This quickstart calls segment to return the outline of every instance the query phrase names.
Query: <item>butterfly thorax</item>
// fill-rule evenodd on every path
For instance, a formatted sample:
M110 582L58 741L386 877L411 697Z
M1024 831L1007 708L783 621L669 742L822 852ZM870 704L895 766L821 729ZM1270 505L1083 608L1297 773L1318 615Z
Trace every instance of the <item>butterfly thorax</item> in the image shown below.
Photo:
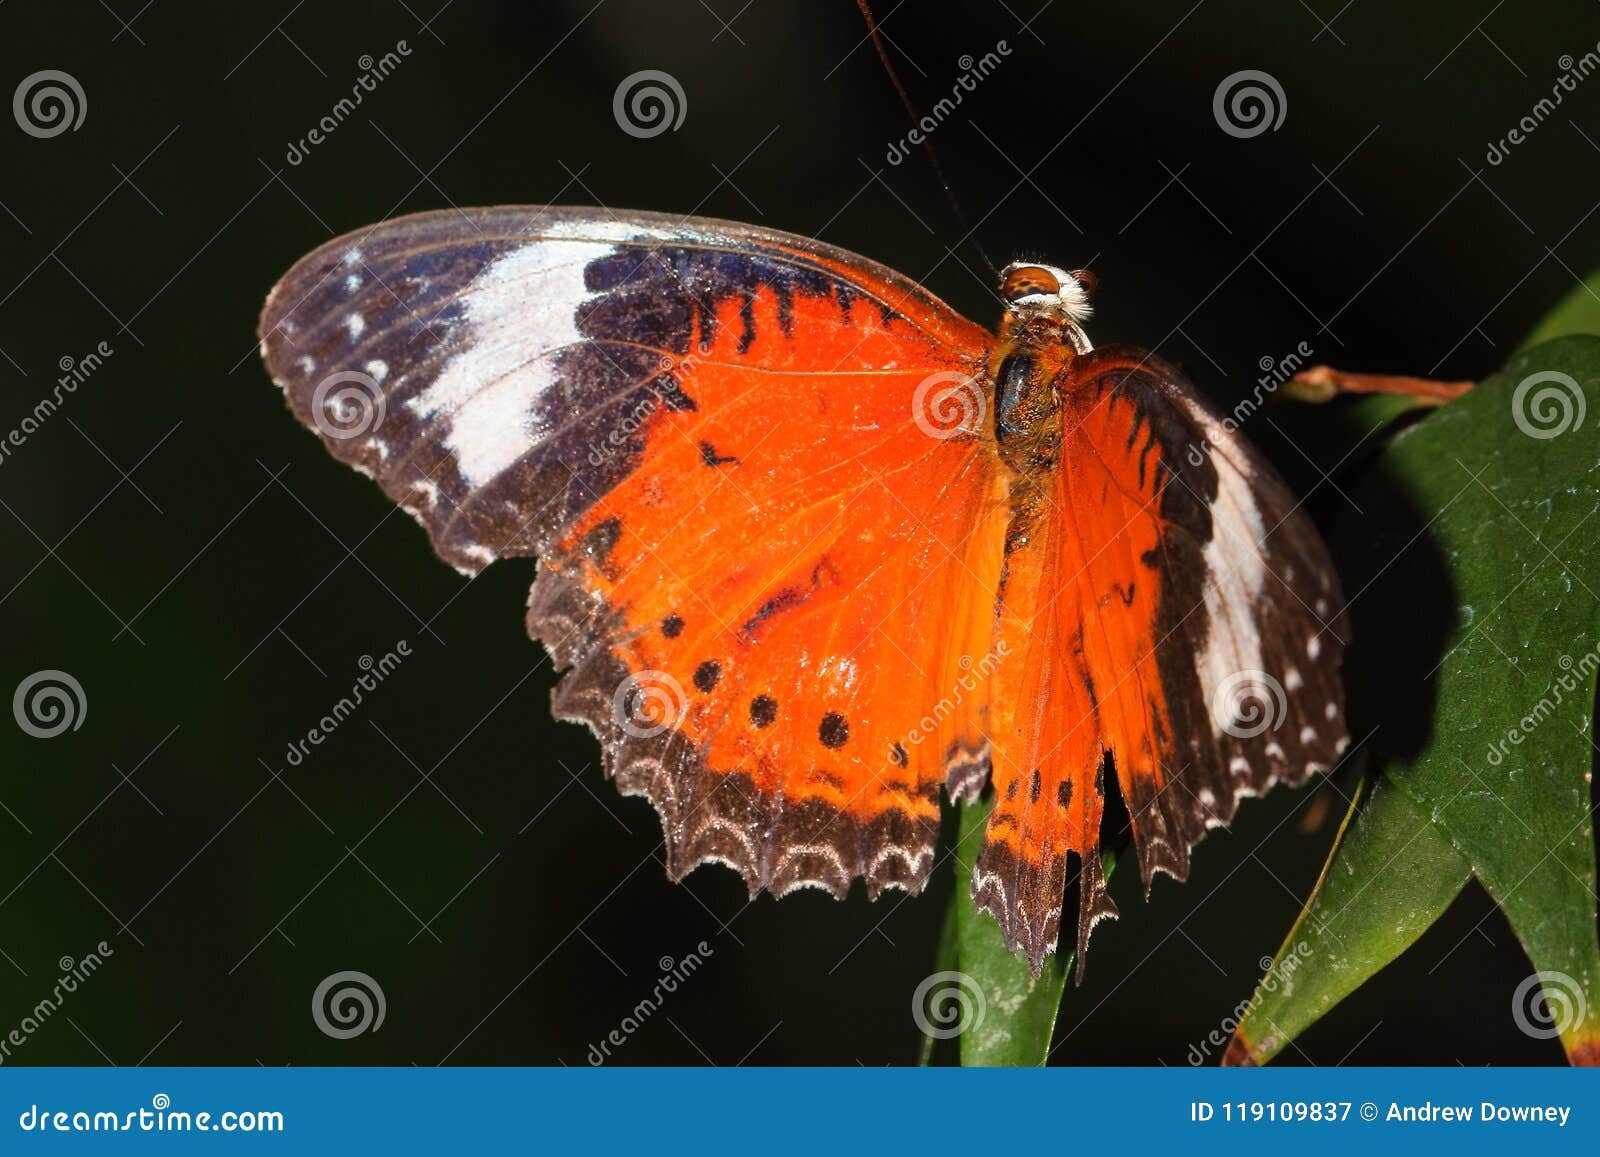
M1052 471L1059 456L1064 385L1073 362L1087 344L1075 322L1055 315L1008 313L1003 320L990 367L994 384L994 432L1002 460L1016 472L1028 477Z

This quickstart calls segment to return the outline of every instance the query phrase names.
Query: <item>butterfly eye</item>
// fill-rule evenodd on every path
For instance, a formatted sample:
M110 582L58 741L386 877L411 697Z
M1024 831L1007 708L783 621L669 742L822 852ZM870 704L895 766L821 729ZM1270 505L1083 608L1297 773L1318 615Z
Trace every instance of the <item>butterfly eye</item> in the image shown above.
M1057 296L1061 290L1060 281L1052 271L1038 266L1019 266L1009 270L1005 275L1001 288L1002 297L1008 302L1015 303L1032 296L1040 295Z

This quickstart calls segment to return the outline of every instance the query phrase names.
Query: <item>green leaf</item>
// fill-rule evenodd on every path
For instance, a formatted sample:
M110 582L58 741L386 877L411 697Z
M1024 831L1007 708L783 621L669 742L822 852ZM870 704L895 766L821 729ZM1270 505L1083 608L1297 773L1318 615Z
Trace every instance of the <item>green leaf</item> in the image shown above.
M1076 960L1075 950L1065 948L1071 936L1064 937L1063 950L1046 956L1040 977L1033 978L1025 958L1007 950L997 921L990 914L976 912L971 900L969 884L993 801L987 798L959 808L960 817L955 850L958 884L951 902L956 944L956 967L969 993L981 993L981 1014L974 1012L959 1035L960 1061L963 1066L1039 1066L1046 1063L1061 1001ZM1109 855L1103 862L1109 880L1115 865Z
M1352 717L1378 726L1373 744L1387 780L1360 823L1347 830L1280 961L1302 943L1314 943L1287 985L1275 964L1230 1051L1232 1059L1268 1059L1302 1028L1409 945L1459 890L1464 863L1500 905L1540 974L1565 1048L1574 1061L1600 1061L1600 951L1595 928L1595 858L1589 799L1592 717L1600 658L1600 521L1589 521L1600 509L1600 338L1568 337L1515 356L1504 372L1395 438L1353 498L1364 514L1347 519L1335 541L1350 592L1356 642L1351 654Z
M963 1066L1036 1066L1045 1064L1062 996L1073 964L1073 952L1048 954L1039 979L1032 976L1025 958L1007 950L998 922L989 914L975 911L968 886L992 805L992 798L962 807L956 847L958 884L954 898L958 967L983 995L984 1011L960 1036L960 1059Z
M1583 282L1567 293L1528 336L1519 348L1518 353L1555 338L1577 334L1600 334L1600 271L1595 271Z
M936 973L947 973L957 970L957 919L960 905L952 903L946 907L942 924L939 944L937 949L935 967ZM931 1065L941 1036L935 1035L932 1022L923 1026L922 1040L918 1052L918 1065L925 1067ZM959 874L958 879L965 880L965 874ZM961 891L958 885L957 892Z
M1336 845L1307 905L1286 938L1243 1015L1224 1059L1225 1064L1261 1064L1271 1059L1325 1013L1405 951L1438 919L1471 878L1472 868L1402 790L1380 780L1364 808L1357 790L1338 834Z

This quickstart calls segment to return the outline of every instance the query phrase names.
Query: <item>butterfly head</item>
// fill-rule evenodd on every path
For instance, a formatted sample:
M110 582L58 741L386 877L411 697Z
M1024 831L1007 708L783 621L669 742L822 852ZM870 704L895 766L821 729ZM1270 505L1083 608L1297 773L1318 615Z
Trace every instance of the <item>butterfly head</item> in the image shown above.
M1010 264L1001 271L1000 292L1008 312L1014 314L1054 316L1077 323L1087 320L1092 311L1090 295L1094 287L1094 277L1086 270L1067 271L1050 265L1018 261Z

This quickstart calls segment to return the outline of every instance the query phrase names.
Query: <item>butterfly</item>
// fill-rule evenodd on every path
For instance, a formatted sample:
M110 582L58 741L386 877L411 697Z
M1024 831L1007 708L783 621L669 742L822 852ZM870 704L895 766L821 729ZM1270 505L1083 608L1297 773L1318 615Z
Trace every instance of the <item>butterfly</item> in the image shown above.
M817 887L842 898L860 876L868 894L924 888L936 861L943 790L954 801L994 795L971 892L1037 974L1056 945L1072 871L1079 966L1093 925L1116 912L1102 871L1101 832L1109 786L1122 793L1147 895L1155 873L1186 879L1194 844L1233 817L1241 799L1327 771L1347 744L1340 674L1344 610L1337 576L1316 530L1273 467L1170 364L1130 346L1093 347L1084 328L1093 280L1085 273L1024 261L1002 271L997 333L963 318L910 278L820 241L727 221L583 208L503 207L405 216L328 242L297 263L269 294L260 323L261 355L296 417L422 523L438 556L470 576L500 557L537 558L526 623L562 671L552 712L595 730L610 779L660 812L671 879L710 861L734 868L755 894Z

